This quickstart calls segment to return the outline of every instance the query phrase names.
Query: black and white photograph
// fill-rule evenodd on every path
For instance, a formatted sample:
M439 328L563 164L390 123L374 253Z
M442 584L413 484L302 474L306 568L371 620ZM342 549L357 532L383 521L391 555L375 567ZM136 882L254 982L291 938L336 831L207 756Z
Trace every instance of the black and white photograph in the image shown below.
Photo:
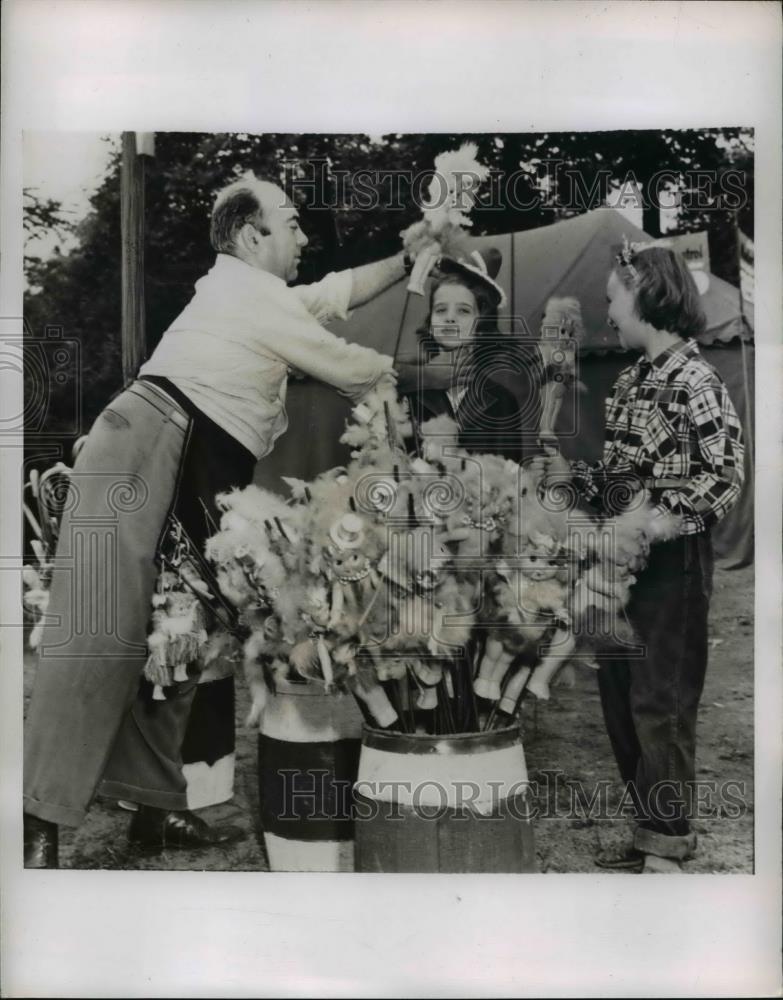
M753 669L735 669L753 646L753 132L742 128L691 130L449 135L25 134L26 298L25 601L30 613L25 763L25 864L68 867L391 872L753 872ZM49 193L67 158L103 172L79 213Z
M106 76L65 77L47 117L36 98L14 118L14 222L3 230L20 269L3 294L2 378L3 523L16 522L3 544L4 700L18 750L4 804L3 864L14 872L14 897L71 899L75 920L121 921L163 906L136 946L172 924L172 947L139 986L108 982L110 953L47 988L59 944L31 979L12 965L12 995L153 995L455 995L651 995L662 987L695 996L718 989L712 970L703 983L683 940L714 956L728 995L774 994L766 950L779 938L780 812L780 542L779 395L780 243L769 222L780 206L779 151L753 102L688 115L667 84L703 15L741 17L737 4L422 4L394 3L171 5L140 2L159 21L122 72L136 106L70 121L56 100L90 107ZM220 115L214 99L173 119L149 106L156 80L181 103L175 67L206 61L211 47L227 73L268 82L277 113L250 113L246 89ZM360 38L398 44L400 101L426 100L428 116L390 108L371 87ZM486 50L468 73L471 19L481 40L526 25L543 46L523 72L508 54L494 86ZM581 47L580 36L632 43L635 10L651 17L646 64L619 53L617 80ZM285 939L273 979L263 980L274 952L219 944L242 915ZM277 59L333 13L324 43L323 96L310 37L300 93ZM732 957L689 902L699 892L733 924L745 904L744 951ZM594 116L559 74L558 37L604 88ZM221 28L247 24L270 68L238 67ZM781 34L773 4L758 3L728 50L746 59L765 23ZM660 970L644 968L644 920L675 950ZM514 87L534 63L575 106L562 115L543 86ZM16 22L34 52L36 28L64 13L45 1ZM99 44L98 16L71 2L79 44ZM516 911L526 911L528 973L508 942ZM374 974L366 968L415 937L407 962ZM633 114L634 86L661 93L661 111ZM616 936L631 925L635 949L613 965ZM572 946L587 949L581 988L566 960ZM159 58L171 36L162 76L143 76L150 51ZM437 969L417 934L436 923ZM567 936L536 951L566 908ZM428 87L430 57L453 73ZM242 954L235 976L218 972L234 947ZM367 949L353 977L334 971ZM484 938L499 967L481 971ZM779 924L763 923L766 890ZM109 938L128 956L129 930ZM780 53L762 70L774 81Z

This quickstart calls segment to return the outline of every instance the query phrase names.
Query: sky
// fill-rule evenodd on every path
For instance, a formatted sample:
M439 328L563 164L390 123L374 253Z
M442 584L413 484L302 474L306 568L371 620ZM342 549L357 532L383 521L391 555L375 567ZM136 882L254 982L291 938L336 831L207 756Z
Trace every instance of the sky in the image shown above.
M50 198L62 202L64 212L71 221L78 222L88 213L89 197L99 186L105 174L111 153L120 146L120 133L44 132L25 132L23 138L24 164L24 189L31 188L42 199ZM34 242L34 254L45 258L50 255L57 244L64 253L73 243L72 237L60 240L54 234Z

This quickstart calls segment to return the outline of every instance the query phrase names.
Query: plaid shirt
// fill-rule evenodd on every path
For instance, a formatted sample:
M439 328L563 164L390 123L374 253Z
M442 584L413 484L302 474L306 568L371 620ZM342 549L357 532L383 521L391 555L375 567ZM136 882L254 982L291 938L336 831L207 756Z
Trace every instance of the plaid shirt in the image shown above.
M682 534L697 534L723 517L738 498L744 478L742 428L725 386L716 372L702 357L695 342L688 340L667 349L650 362L644 357L621 372L606 403L606 431L603 459L595 464L572 462L575 484L588 499L596 498L617 474L632 474L644 479L660 509L683 517ZM682 480L674 484L653 482L671 479Z

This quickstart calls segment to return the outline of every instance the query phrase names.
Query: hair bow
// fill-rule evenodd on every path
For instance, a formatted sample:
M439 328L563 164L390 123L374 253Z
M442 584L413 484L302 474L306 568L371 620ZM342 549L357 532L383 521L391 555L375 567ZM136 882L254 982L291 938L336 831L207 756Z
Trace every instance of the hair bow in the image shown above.
M622 247L616 255L616 260L622 267L626 268L633 280L638 280L639 276L638 272L632 262L636 254L645 245L637 243L630 243L627 236L624 233Z

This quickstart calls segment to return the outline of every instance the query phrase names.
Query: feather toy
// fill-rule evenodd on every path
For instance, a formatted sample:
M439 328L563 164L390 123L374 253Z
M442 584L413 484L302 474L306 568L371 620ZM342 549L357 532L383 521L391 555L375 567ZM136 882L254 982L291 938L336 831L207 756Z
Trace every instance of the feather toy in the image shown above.
M479 186L489 176L489 170L476 159L478 148L475 143L467 142L458 149L439 154L434 160L434 175L429 185L427 201L422 204L422 218L401 233L404 248L415 256L436 242L444 253L459 257L464 250L467 231L472 225L470 214L476 201Z

